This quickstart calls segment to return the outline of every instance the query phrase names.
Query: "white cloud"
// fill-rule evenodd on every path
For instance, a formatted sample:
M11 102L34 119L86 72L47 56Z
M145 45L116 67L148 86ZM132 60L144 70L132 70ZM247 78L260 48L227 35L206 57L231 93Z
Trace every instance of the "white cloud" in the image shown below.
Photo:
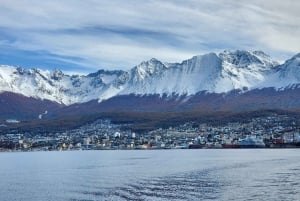
M8 0L0 0L1 8L0 26L12 39L3 37L0 41L6 41L13 40L10 44L13 48L33 51L42 50L47 51L55 55L79 57L81 61L72 61L64 58L65 62L75 63L82 66L112 68L129 68L144 60L154 57L169 62L182 60L197 54L225 49L261 49L272 55L279 57L295 54L300 51L300 17L299 13L300 7L300 2L291 0L281 1L277 0L253 1L242 0L238 1L230 0L212 1L206 0L198 1L194 0L180 1L160 1L156 0L140 1L133 0L129 1L116 0L108 1L89 0L83 1L66 1L56 0L48 1L30 0L26 1Z

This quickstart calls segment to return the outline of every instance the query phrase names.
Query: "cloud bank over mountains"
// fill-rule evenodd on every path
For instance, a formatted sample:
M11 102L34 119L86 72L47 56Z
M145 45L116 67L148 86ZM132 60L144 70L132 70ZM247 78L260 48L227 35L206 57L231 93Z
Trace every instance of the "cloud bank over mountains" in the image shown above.
M142 1L131 0L126 2L121 0L107 1L88 0L84 1L62 1L58 0L48 1L28 0L30 1L1 0L0 37L0 64L21 65L26 67L61 68L66 71L85 72L92 72L96 69L102 68L109 69L129 69L140 61L154 57L164 61L177 62L195 55L211 52L219 52L225 49L245 49L252 50L261 49L280 60L284 60L300 51L300 17L299 13L300 7L300 2L292 0L240 1L229 0L211 1L206 0L200 1L191 0L185 1L160 1L156 0Z

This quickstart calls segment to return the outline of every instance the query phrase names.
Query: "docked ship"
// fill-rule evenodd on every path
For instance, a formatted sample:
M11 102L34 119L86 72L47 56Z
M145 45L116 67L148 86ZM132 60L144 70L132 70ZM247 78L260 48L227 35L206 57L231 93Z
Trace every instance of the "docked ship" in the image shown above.
M223 145L222 143L222 148L240 148L240 145L239 144L231 143L224 143Z
M188 149L201 149L206 147L206 145L204 144L189 144L188 147Z
M266 146L263 140L263 139L255 137L256 136L248 136L244 138L239 140L239 144L240 148L265 148Z
M271 140L267 146L270 148L300 148L300 143L297 139L297 141L294 140L292 141L286 141L282 139L275 139Z
M240 147L239 143L235 140L234 141L230 141L226 140L228 141L223 141L222 144L222 148L240 148Z

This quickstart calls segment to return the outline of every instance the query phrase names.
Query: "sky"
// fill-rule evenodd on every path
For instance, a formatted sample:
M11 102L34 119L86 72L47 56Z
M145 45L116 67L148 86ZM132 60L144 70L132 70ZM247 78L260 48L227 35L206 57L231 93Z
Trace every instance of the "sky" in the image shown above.
M0 64L48 69L58 68L70 73L87 73L94 72L100 69L112 70L117 69L127 70L143 61L156 58L164 62L180 62L193 56L213 52L217 53L226 50L261 50L280 61L284 61L300 51L300 1L296 0L219 0L215 1L207 0L111 0L50 0L46 1L36 0L0 0Z

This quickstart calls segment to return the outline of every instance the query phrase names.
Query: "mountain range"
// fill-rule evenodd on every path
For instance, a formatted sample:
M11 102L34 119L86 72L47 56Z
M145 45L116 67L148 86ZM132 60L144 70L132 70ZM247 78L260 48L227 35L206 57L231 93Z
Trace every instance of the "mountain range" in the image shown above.
M86 75L66 75L60 70L49 71L35 68L29 69L4 65L0 66L0 119L6 119L11 118L25 120L31 119L54 118L66 115L81 115L102 112L133 112L172 112L193 111L205 113L216 111L250 111L264 109L300 110L300 53L280 64L262 51L238 51L225 51L218 54L212 53L196 56L178 63L165 63L153 58L143 62L127 71L117 70L112 71L102 70Z

